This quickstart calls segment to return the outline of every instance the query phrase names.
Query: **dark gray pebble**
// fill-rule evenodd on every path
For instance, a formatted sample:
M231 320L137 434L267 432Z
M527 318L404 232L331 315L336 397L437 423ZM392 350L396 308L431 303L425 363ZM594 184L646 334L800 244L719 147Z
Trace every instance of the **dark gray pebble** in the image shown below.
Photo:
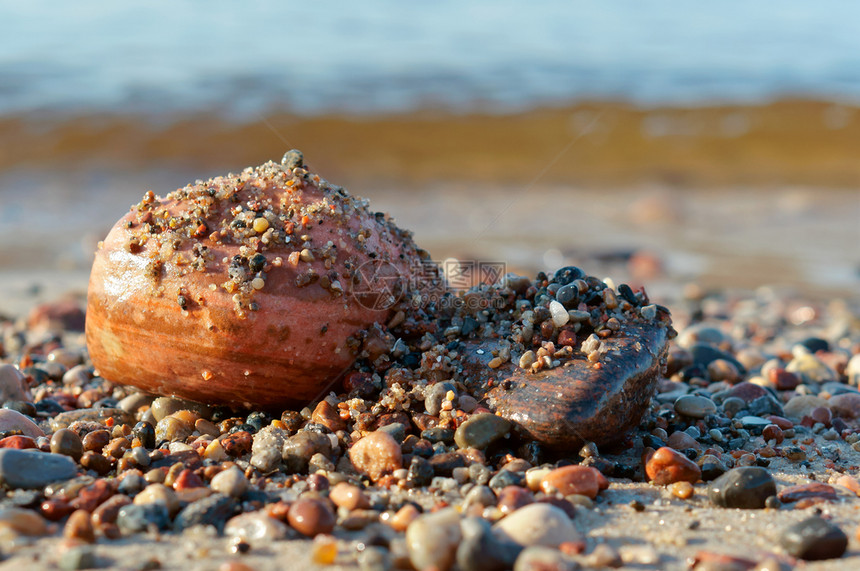
M723 359L733 364L743 376L746 371L745 367L736 359L730 354L717 348L712 345L705 343L695 343L689 349L694 364L706 368L712 362L718 359Z
M198 525L207 525L215 527L221 533L227 520L233 516L236 510L236 502L230 497L223 494L213 494L190 504L181 511L177 516L174 523L174 528L179 531Z
M767 497L776 495L776 484L769 472L765 469L760 467L741 467L730 470L712 482L708 492L709 498L715 505L730 508L759 509L765 508Z
M501 571L512 568L523 547L515 543L497 540L492 533L490 524L487 520L476 517L469 517L460 522L462 539L457 549L456 560L459 567L464 571Z
M433 467L428 460L418 456L413 456L408 468L407 482L408 481L416 486L425 486L429 485L435 475Z
M784 530L780 537L780 543L790 555L807 560L818 560L838 558L845 553L848 542L846 534L836 525L818 516L813 516L797 523Z
M128 535L147 531L151 525L160 530L164 530L168 528L170 521L168 510L165 504L160 502L145 504L132 504L124 506L119 510L117 520L117 525L124 535Z
M524 475L521 473L512 472L508 470L502 470L490 479L488 486L494 490L500 490L505 487L511 485L520 486L524 485L525 479Z
M52 482L70 479L77 474L77 465L70 457L61 455L30 450L2 449L0 453L0 482L13 489L17 488L34 489L43 487Z
M449 428L435 427L421 431L421 437L433 443L441 442L448 443L452 442L454 439L454 430Z

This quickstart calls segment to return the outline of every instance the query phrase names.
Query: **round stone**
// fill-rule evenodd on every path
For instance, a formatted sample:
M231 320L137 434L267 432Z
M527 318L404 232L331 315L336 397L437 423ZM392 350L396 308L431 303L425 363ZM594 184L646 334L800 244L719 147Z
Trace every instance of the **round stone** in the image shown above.
M511 426L510 421L491 413L479 413L470 417L457 428L453 439L459 448L473 448L482 449L509 433Z
M302 498L295 502L290 508L288 515L288 522L292 528L309 537L313 537L321 533L328 534L333 530L336 522L334 513L324 501L313 498Z
M541 489L548 494L560 493L565 496L572 494L584 495L592 499L596 498L599 491L608 487L608 481L597 469L588 466L572 465L552 470L543 477L540 484Z
M231 467L216 474L211 480L210 486L214 491L237 498L243 495L248 488L249 483L243 472L236 465Z
M667 485L675 482L686 481L692 483L698 482L702 476L701 468L684 455L668 447L661 447L652 454L646 461L645 470L649 479L656 485Z
M59 454L71 457L78 462L83 454L83 445L80 437L74 431L67 429L60 429L53 434L50 441L50 448L52 453Z
M499 540L512 541L525 547L529 546L540 545L548 547L558 547L561 543L580 540L581 538L566 513L561 509L547 503L533 503L517 510L494 525L493 532Z
M677 413L692 418L703 418L708 415L714 414L717 409L716 404L709 398L697 395L685 395L678 398L674 404L674 408Z
M845 553L848 542L847 536L838 526L818 516L813 516L797 523L784 530L779 539L780 543L790 555L807 560L820 560L838 558Z
M776 495L776 485L774 480L766 469L759 467L741 467L730 470L712 482L708 492L709 498L715 505L729 508L764 509L767 498Z

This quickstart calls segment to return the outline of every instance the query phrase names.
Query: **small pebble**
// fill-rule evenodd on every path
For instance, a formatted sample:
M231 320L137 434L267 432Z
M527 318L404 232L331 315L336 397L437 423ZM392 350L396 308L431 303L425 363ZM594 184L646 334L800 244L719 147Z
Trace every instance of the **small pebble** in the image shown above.
M334 528L336 522L334 513L324 501L312 498L302 498L293 503L289 510L288 517L288 522L292 528L306 536L313 537L319 534L330 534Z
M661 447L648 458L645 465L645 472L649 479L656 485L667 485L675 482L684 481L696 484L702 477L701 469L684 455L668 447Z
M779 541L783 548L792 556L806 560L821 560L839 558L845 553L848 543L847 535L837 526L831 522L817 516L814 516L803 520L785 529L780 536Z
M715 505L728 508L757 509L764 509L767 498L776 495L776 485L772 477L766 469L759 467L741 467L730 470L712 482L708 492L709 498Z
M562 543L581 539L566 513L559 508L546 503L533 503L515 511L497 523L493 527L493 533L501 540L511 541L525 547L536 545L551 547L557 547Z
M354 444L349 451L349 457L353 465L358 471L368 475L374 481L379 480L383 475L388 474L402 467L402 455L400 446L392 436L383 432L376 431L369 434Z

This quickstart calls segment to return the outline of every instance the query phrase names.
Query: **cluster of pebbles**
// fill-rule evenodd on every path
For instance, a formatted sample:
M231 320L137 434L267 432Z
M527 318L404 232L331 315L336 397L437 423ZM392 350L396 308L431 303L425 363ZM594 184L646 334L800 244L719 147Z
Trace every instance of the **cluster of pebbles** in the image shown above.
M856 560L860 485L855 477L860 463L860 332L856 310L844 304L814 305L761 292L746 297L690 296L675 309L678 335L671 343L662 377L637 429L612 444L551 450L523 435L512 422L489 411L481 388L470 384L458 367L457 353L470 338L505 339L486 365L495 370L508 361L528 373L562 367L573 357L600 364L602 343L626 322L669 320L667 309L649 302L645 293L595 279L572 267L551 275L529 279L508 277L502 285L466 293L481 302L417 308L405 303L386 327L371 327L362 340L362 352L340 389L299 410L249 412L145 394L100 378L87 358L79 308L60 305L38 308L28 320L0 320L0 476L5 496L0 502L0 548L5 559L26 566L148 569L188 565L231 570L309 566L372 569L567 569L627 566L711 569L790 569L801 560ZM271 551L279 544L300 544L301 561L276 561ZM727 513L746 544L720 538ZM742 532L757 513L769 525L763 532ZM156 542L135 560L123 555L136 543ZM184 541L203 546L190 551L175 547ZM515 313L493 310L514 305Z

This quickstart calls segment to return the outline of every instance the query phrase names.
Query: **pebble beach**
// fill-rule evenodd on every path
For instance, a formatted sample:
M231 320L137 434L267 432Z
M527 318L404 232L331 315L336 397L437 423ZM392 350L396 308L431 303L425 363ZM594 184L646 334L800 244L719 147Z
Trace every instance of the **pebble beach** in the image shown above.
M856 298L811 299L767 288L741 293L684 285L665 301L675 330L653 398L639 403L643 418L626 436L605 446L587 442L553 450L524 438L512 424L488 413L483 396L455 363L463 342L490 327L455 315L426 313L422 336L395 322L375 343L372 363L365 354L340 388L303 408L279 411L241 411L142 393L100 378L89 362L83 335L84 305L81 297L45 302L2 322L0 479L6 492L0 510L3 566L144 569L189 567L197 569L556 569L601 568L733 569L849 568L860 561L858 461L860 457L860 328ZM513 320L515 325L548 331L562 349L558 308L570 300L559 273L518 279L533 286ZM595 311L606 311L607 298L643 307L629 287L588 277L588 286L601 293ZM504 357L529 370L536 359L515 350ZM593 337L573 341L573 348L588 358Z
M1 6L9 48L0 52L0 474L0 569L479 571L647 570L766 571L860 569L860 119L857 8L829 0L815 11L801 1L713 6L547 2L537 9L490 1L409 6L388 0L297 6L267 0L251 6L134 5Z

